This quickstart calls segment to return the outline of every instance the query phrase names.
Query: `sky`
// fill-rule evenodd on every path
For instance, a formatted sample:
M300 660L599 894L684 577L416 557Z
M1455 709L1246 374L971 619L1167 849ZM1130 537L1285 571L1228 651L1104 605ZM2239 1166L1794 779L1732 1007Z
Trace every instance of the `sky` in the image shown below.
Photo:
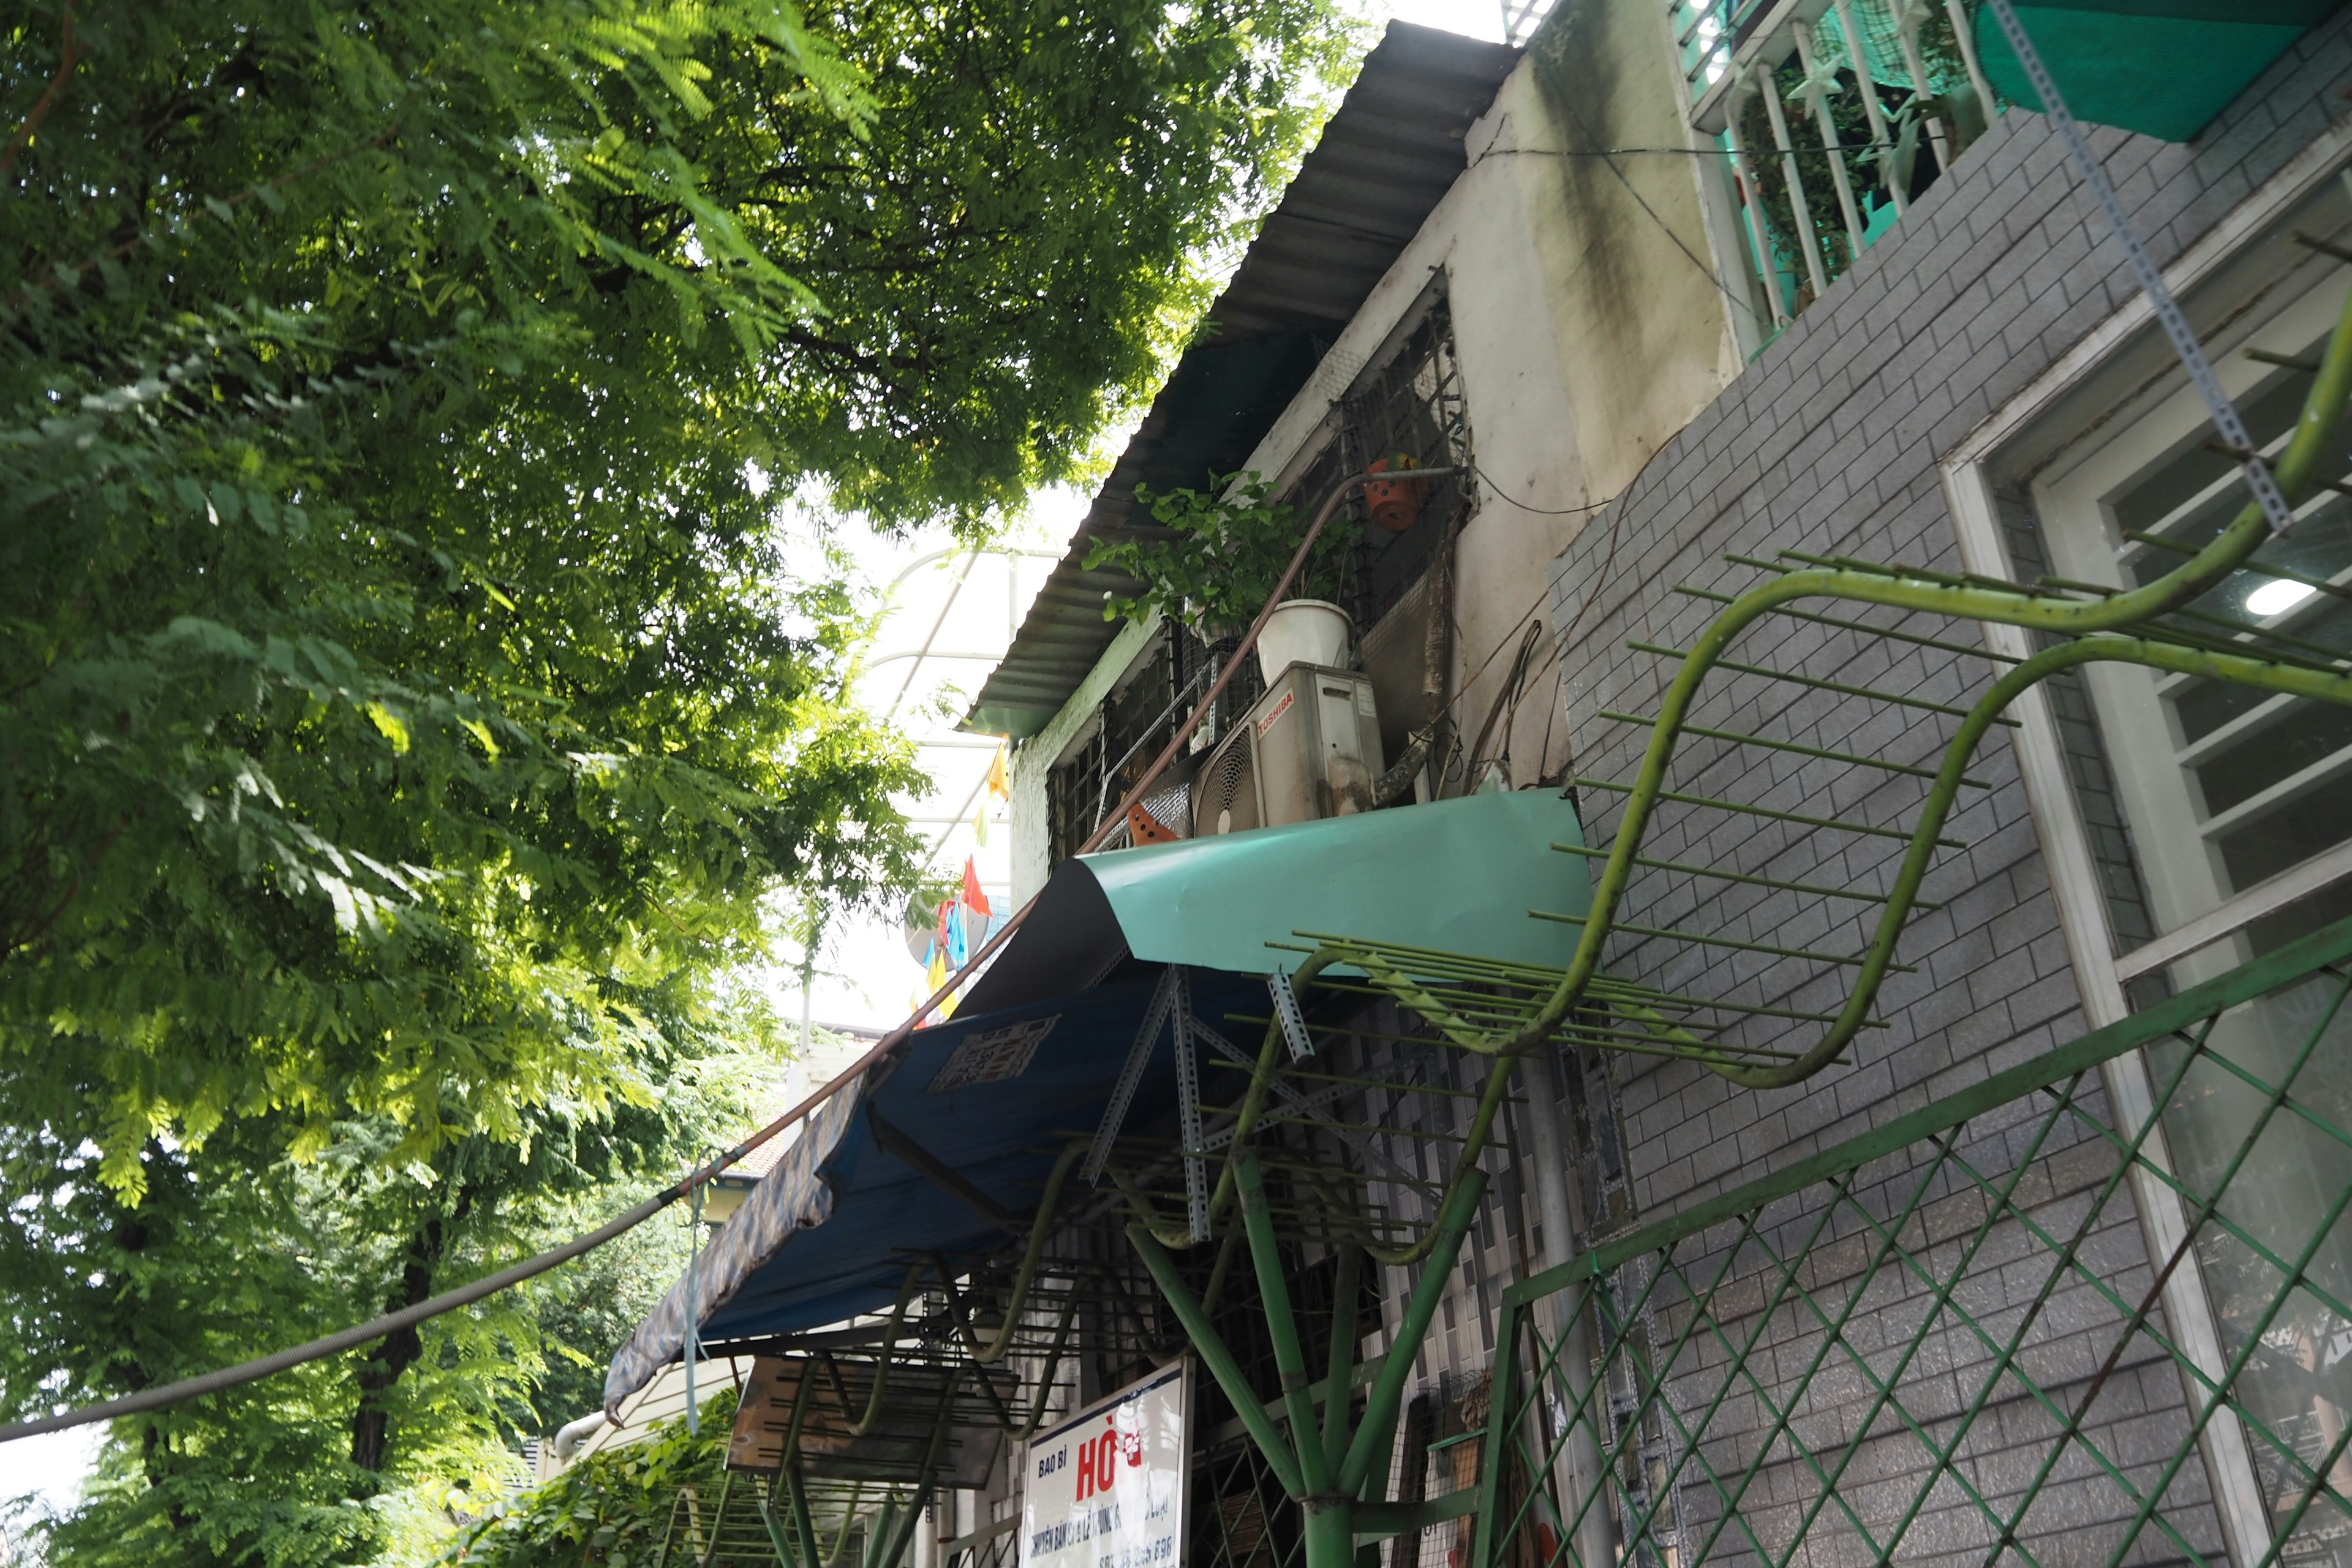
M1414 23L1495 41L1504 37L1500 0L1396 0L1391 4L1366 4L1360 8L1368 15Z
M1030 513L994 551L976 557L953 550L943 534L891 542L846 528L838 536L871 590L889 593L892 608L882 623L860 689L866 700L915 739L935 787L928 797L900 802L934 846L933 868L952 874L971 857L987 897L1001 903L1009 895L1009 830L1002 804L976 790L992 752L952 728L1082 519L1090 496L1051 489L1034 498ZM805 1005L813 1022L887 1028L908 1016L921 973L895 921L865 917L829 932ZM0 1500L30 1492L56 1510L71 1507L96 1460L100 1429L93 1426L8 1444L0 1466ZM1500 0L1366 0L1359 8L1377 20L1399 19L1491 40L1502 38ZM982 803L989 806L989 844L979 845L971 818ZM801 1016L804 1000L795 987L776 996L791 1016ZM986 657L913 659L928 641L934 653Z

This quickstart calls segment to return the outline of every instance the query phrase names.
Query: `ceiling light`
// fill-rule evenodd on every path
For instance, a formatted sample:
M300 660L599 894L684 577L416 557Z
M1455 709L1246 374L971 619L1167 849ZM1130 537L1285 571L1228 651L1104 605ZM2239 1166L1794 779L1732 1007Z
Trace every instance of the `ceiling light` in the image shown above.
M2316 590L2305 584L2286 579L2273 579L2254 589L2245 600L2245 608L2255 616L2265 618L2285 612L2313 596Z

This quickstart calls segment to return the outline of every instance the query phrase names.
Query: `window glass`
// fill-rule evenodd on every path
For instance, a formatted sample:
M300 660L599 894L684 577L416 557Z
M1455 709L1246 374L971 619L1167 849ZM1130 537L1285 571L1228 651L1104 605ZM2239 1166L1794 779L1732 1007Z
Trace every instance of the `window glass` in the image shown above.
M2352 837L2352 710L2216 681L2102 663L2082 672L2147 896L2147 920L2154 930L2118 934L2129 945L2200 918ZM2185 387L2058 476L2034 485L2032 498L2055 582L2095 588L2129 588L2159 579L2212 540L2247 503L2237 465L2214 447L2202 404ZM2352 646L2352 496L2336 488L2352 469L2345 440L2332 443L2321 487L2298 508L2295 528L2265 544L2251 563L2168 618L2175 633L2239 652L2332 659ZM2252 438L2274 458L2292 432L2313 378L2305 367L2322 349L2346 290L2340 268L2318 276L2221 366ZM2252 955L2250 935L2200 959L2189 979Z

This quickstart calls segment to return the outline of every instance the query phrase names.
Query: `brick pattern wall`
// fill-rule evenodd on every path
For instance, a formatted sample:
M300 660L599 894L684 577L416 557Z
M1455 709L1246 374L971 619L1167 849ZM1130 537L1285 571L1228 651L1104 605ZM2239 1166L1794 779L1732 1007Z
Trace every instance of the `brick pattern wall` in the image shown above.
M2042 117L2012 110L1864 258L1653 460L1639 480L1553 564L1553 625L1576 627L1560 666L1579 774L1630 783L1648 731L1598 718L1601 710L1653 713L1675 664L1624 644L1685 647L1721 605L1675 592L1677 584L1733 595L1764 575L1723 557L1788 550L1960 569L1936 461L2135 293L2120 255ZM1891 976L1851 1060L1793 1089L1754 1093L1683 1064L1617 1063L1639 1209L1651 1215L1909 1110L2082 1032L2084 1022L2012 752L1999 733L1987 741L1946 835L1968 846L1941 855L1922 893L1944 907L1914 918L1898 954L1918 973ZM2140 236L2159 262L2168 261L2352 107L2352 12L2308 34L2191 146L2102 130L2091 135ZM1695 723L1932 766L1953 730L1950 718L1745 676L1710 678ZM1693 739L1679 752L1672 788L1908 830L1922 794L1920 781L1751 746ZM1670 805L1654 817L1644 855L1837 886L1883 889L1899 844ZM1773 616L1745 637L1732 657L1953 706L1971 700L1990 668L1982 656L1903 644ZM1637 875L1623 920L1858 953L1876 909L1657 873ZM1843 998L1849 976L1759 954L1618 939L1611 971L1687 989L1829 1012ZM1592 843L1610 843L1623 795L1580 790ZM1737 1038L1793 1049L1817 1026L1756 1022ZM1906 628L1975 647L1973 626L1911 621Z
M1902 1156L1866 1170L1846 1203L1831 1206L1825 1186L1775 1207L1752 1240L1728 1221L1676 1249L1674 1273L1656 1290L1645 1327L1652 1354L1675 1353L1673 1388L1681 1422L1706 1425L1676 1482L1671 1523L1690 1555L1714 1532L1712 1557L1742 1557L1750 1535L1779 1549L1805 1529L1804 1563L1867 1561L1864 1531L1884 1545L1900 1527L1902 1562L1985 1563L1998 1534L1983 1510L2018 1519L2018 1541L2036 1562L2105 1562L2119 1545L2134 1505L2082 1447L2069 1447L2030 1503L2026 1493L2063 1434L2052 1408L2081 1410L2124 1322L2120 1310L2086 1276L2135 1302L2154 1280L2129 1205L2109 1203L2079 1238L2082 1272L2066 1271L2042 1301L2053 1254L2019 1219L2071 1240L2116 1171L2112 1150L2068 1118L2033 1142L2043 1106L1972 1122L1958 1154L1993 1189L2005 1187L2027 1147L2036 1155L2013 1191L2013 1210L1992 1211L1985 1186ZM2134 1336L2099 1384L2082 1432L2141 1491L2154 1490L2189 1431L2177 1370L2146 1334ZM2221 1540L2201 1467L2190 1463L2163 1487L2163 1515L2210 1563L2222 1560ZM2012 1363L2039 1392L1996 1372L1997 1347L2037 1300L2036 1326ZM1953 1310L1912 1351L1928 1304L1916 1268L1954 1287ZM2123 1561L2178 1561L2174 1544L2150 1531ZM1929 1444L1952 1446L1950 1465L1931 1479ZM1619 1282L1620 1296L1635 1295L1651 1270L1635 1267ZM1823 1321L1843 1319L1839 1345L1824 1344ZM1732 1346L1744 1351L1745 1372L1732 1368ZM1964 1312L1983 1332L1956 1326ZM1783 1270L1801 1252L1793 1282ZM1824 1474L1838 1481L1825 1502Z
M1650 733L1601 712L1654 713L1678 661L1627 649L1630 641L1679 650L1763 570L1724 559L1788 550L1960 571L1956 533L1936 468L1943 456L2136 293L2119 253L2042 117L2011 110L1908 215L1655 458L1619 501L1553 563L1552 626L1574 628L1559 666L1579 776L1630 784ZM1614 1058L1636 1218L1651 1218L1846 1138L2081 1034L2086 1026L2012 749L1998 731L1983 745L1946 835L1966 846L1939 855L1897 954L1916 972L1891 975L1847 1060L1790 1089L1750 1091L1681 1061ZM2192 146L2100 130L2092 136L2137 231L2160 263L2174 258L2352 108L2352 12L2308 34ZM1748 632L1732 658L1964 708L1992 671L1975 626L1910 619L1904 628L1958 646L1926 647L1776 615ZM1951 715L1721 672L1706 685L1693 723L1932 768L1955 728ZM1753 745L1690 737L1677 754L1672 789L1909 831L1924 781ZM1648 858L1866 890L1885 889L1904 847L1896 840L1665 805L1643 846ZM1878 907L1650 870L1637 873L1620 920L1755 942L1860 953ZM1833 1014L1847 995L1852 970L1744 950L1616 936L1608 972L1689 994ZM2181 1387L2171 1367L2136 1360L2100 1403L2107 1442L2157 1441L2179 1426ZM1906 1496L1924 1460L1913 1444L1890 1442L1861 1458L1853 1485ZM2118 1280L2150 1273L2127 1206L2097 1240ZM2168 1502L2203 1546L2219 1547L2201 1476L2183 1475ZM1796 1050L1819 1037L1820 1024L1751 1016L1730 1038ZM1578 790L1591 844L1612 843L1624 795L1588 786ZM1909 1544L1922 1557L1972 1538L1973 1527L1958 1512ZM1717 1510L1705 1487L1685 1489L1676 1506L1694 1545ZM1761 1524L1804 1489L1781 1475L1754 1502ZM1958 1336L1944 1336L1941 1377L1980 1359ZM2086 1526L2113 1510L2087 1486L2073 1497ZM1885 626L1895 616L1821 604L1803 607ZM1756 1440L1736 1419L1713 1436L1729 1450ZM2006 1476L2017 1456L1988 1449L1979 1474ZM2047 1440L2012 1421L2018 1451ZM1819 1261L1823 1284L1837 1273L1834 1247Z

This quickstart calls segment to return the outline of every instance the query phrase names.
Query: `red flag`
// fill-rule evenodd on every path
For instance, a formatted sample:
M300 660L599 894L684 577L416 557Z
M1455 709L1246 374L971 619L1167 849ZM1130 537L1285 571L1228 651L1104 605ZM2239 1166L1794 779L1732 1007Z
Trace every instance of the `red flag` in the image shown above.
M992 913L991 906L981 887L973 858L969 856L963 872L962 902L984 920L989 919Z

